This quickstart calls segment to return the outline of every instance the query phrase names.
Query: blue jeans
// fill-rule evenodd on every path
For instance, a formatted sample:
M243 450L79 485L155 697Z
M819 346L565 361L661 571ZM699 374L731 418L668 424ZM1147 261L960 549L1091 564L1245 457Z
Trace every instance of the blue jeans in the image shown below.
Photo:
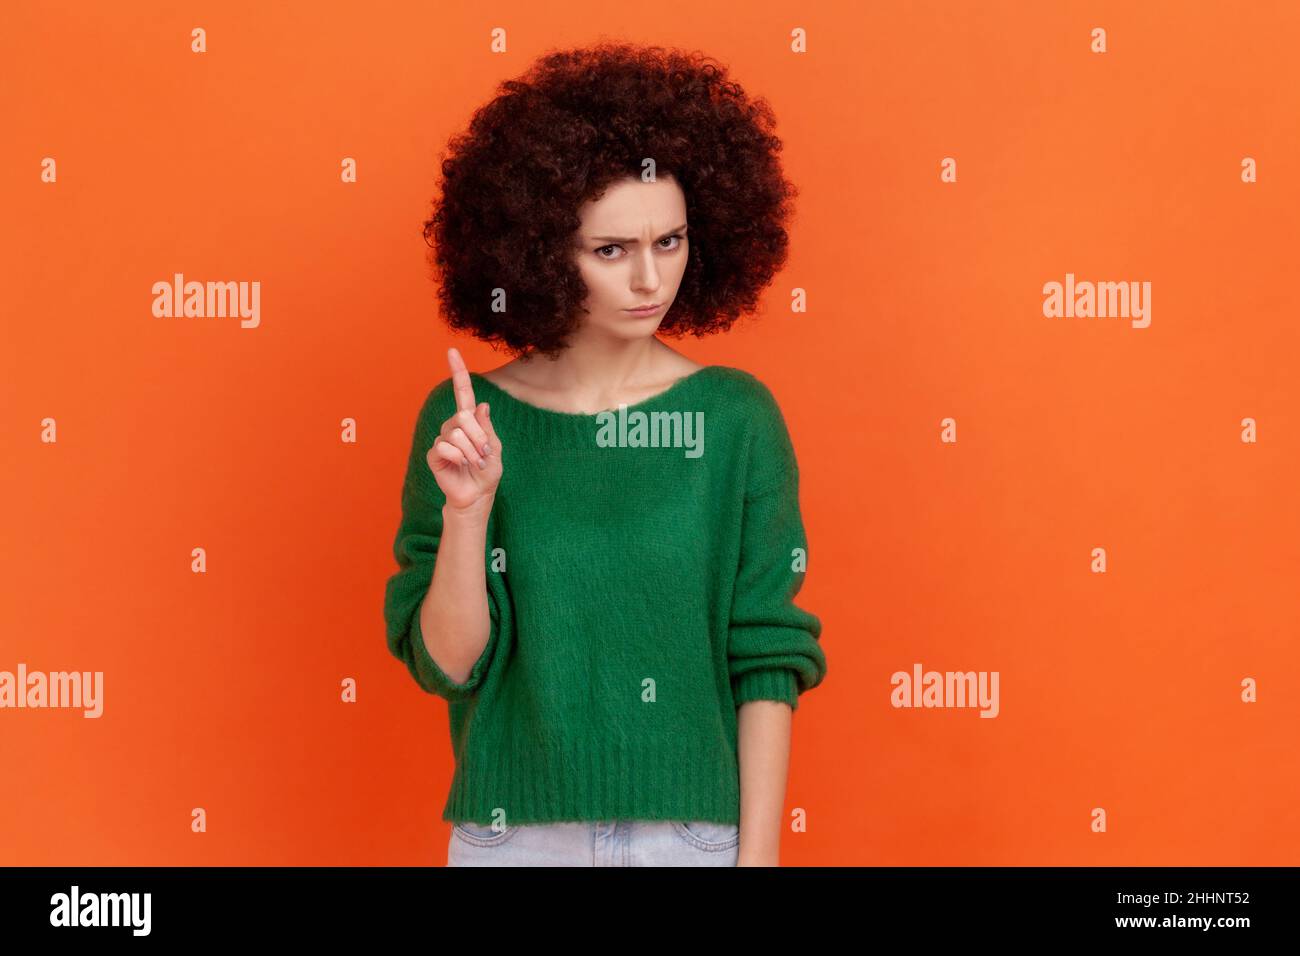
M738 825L700 821L677 822L625 820L608 822L570 822L512 825L499 832L484 824L454 822L448 849L448 866L737 866L739 847Z

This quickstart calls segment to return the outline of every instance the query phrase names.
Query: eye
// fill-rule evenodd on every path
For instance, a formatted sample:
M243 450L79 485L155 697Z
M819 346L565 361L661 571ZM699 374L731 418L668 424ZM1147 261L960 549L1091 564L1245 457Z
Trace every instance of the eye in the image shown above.
M663 237L657 244L660 248L669 251L675 251L680 245L684 237L678 234ZM607 261L612 261L618 257L605 255L606 250L618 249L622 249L622 246L618 244L611 244L595 249L594 252L597 256ZM662 243L676 240L676 244L671 246L663 246Z

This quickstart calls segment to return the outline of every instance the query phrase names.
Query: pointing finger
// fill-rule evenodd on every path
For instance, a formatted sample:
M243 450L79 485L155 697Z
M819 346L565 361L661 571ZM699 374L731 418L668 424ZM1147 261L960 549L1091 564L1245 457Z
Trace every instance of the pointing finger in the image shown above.
M451 347L448 351L448 361L451 369L454 390L458 410L473 412L476 403L471 381L468 370L457 348Z

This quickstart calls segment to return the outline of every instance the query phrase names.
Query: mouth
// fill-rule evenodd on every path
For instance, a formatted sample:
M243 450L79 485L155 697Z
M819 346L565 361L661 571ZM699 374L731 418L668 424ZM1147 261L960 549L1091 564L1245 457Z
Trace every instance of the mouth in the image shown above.
M623 310L631 315L641 317L653 315L660 311L662 307L662 303L658 303L647 306L627 309Z

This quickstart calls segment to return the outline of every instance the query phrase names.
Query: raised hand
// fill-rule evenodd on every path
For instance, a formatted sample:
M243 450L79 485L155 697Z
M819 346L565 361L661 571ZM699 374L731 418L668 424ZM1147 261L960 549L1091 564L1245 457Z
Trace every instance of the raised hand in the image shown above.
M476 404L469 372L458 350L453 347L448 349L448 358L458 410L442 424L438 438L427 454L427 462L449 506L466 512L481 508L490 511L499 482L503 473L502 446L490 420L486 404Z

